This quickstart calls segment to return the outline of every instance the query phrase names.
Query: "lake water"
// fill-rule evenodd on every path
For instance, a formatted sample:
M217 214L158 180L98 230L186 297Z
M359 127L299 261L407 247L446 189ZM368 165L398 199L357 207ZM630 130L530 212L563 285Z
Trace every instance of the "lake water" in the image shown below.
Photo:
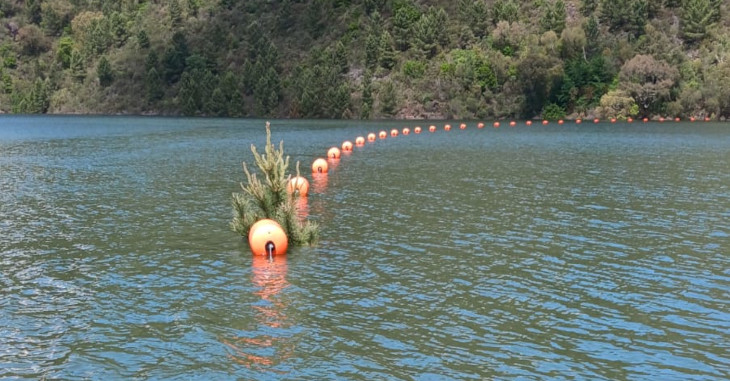
M319 246L293 249L272 263L252 257L245 242L229 230L230 196L244 179L241 161L252 162L251 143L264 147L264 120L113 117L3 117L0 121L0 378L65 379L421 380L550 379L712 380L730 377L730 125L709 123L590 124L475 128L444 130L400 136L368 144L343 157L301 207L322 226ZM309 164L331 146L380 129L414 127L416 122L296 121L272 121L273 141L284 140L286 153L302 163L302 172L311 179Z

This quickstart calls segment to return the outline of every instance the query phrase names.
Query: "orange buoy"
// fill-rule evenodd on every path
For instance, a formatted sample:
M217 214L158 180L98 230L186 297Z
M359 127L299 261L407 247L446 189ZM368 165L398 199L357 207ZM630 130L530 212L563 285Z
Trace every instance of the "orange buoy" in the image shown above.
M365 138L361 136L358 136L355 141L356 146L363 146L365 142Z
M527 126L531 126L532 125L532 121L531 120L527 120L526 123Z
M430 126L429 127L429 132L435 132L436 130L436 126L432 125Z
M659 117L659 122L664 122L665 120L665 118L663 117Z
M493 123L493 127L495 128L499 128L500 126L500 122L496 121Z
M479 122L477 125L477 128L481 129L485 127L483 126L485 126L483 122Z
M548 120L543 120L542 123L543 125L547 125L549 123Z
M599 123L601 121L597 118L594 118L593 122L595 123Z
M679 122L682 120L678 117L675 117L675 122Z
M629 117L627 119L628 124L629 123L633 123L633 118Z
M577 124L581 124L582 122L583 121L579 118L580 119L576 119L575 122Z
M407 128L403 128L402 133L404 135L409 135L410 131L410 129L406 127Z
M559 118L558 123L560 125L564 124L564 122L561 118L560 120Z
M466 129L467 125L465 123L461 123L460 125L460 129L462 130Z
M516 126L516 122L514 121L510 121L509 124L510 127L514 127Z
M649 121L648 118L644 117L642 120L643 123L647 123Z
M379 139L386 139L387 135L386 131L380 131L379 134Z
M399 133L397 129L392 129L390 132L391 137L395 137L398 136L398 132Z
M342 144L342 151L347 152L352 151L353 144L349 141L344 141Z
M708 122L712 119L709 117L705 117L704 120L706 122Z
M421 128L420 126L416 126L414 129L414 133L419 134L421 133Z
M691 118L690 116L690 121L693 122L695 122L696 119L693 115Z
M444 126L444 130L446 131L450 131L451 127L451 125L447 124Z
M368 143L369 142L374 142L376 138L376 135L373 133L369 133L367 136Z
M616 118L611 118L610 121L612 123L616 123Z
M317 158L313 163L312 166L312 172L315 173L327 173L328 171L328 164L326 160L321 158Z
M328 151L327 153L327 157L330 159L339 159L341 156L341 151L336 147L331 147Z
M288 247L288 239L283 229L276 221L269 219L262 219L253 224L250 228L248 238L250 247L253 254L262 256L275 255L285 255Z
M309 188L309 183L307 179L301 176L295 176L290 179L287 184L287 193L291 194L297 191L300 196L307 197Z

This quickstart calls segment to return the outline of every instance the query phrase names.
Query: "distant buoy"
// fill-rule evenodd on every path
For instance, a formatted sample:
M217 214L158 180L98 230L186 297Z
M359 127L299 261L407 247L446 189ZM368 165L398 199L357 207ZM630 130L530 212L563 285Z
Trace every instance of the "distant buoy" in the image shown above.
M435 132L436 130L436 126L432 125L430 126L429 127L429 132Z
M287 193L291 194L297 191L300 196L305 197L308 195L309 183L307 179L301 176L295 176L290 179L287 184Z
M628 124L629 123L633 123L633 118L629 117L627 119Z
M410 131L410 129L406 127L407 128L403 128L402 133L405 137L405 135L409 135Z
M561 119L559 119L558 122L559 125L563 125L564 123L565 122Z
M543 120L542 123L543 125L547 125L549 123L548 120Z
M579 118L580 119L576 119L575 122L577 124L581 124L582 122L583 121Z
M495 128L499 128L500 126L500 122L496 121L493 123L493 127Z
M376 139L376 135L373 133L369 133L367 136L368 143L369 142L374 142Z
M611 118L610 121L612 123L616 123L617 119L615 118Z
M330 159L339 159L341 156L341 152L337 147L333 147L329 149L327 153L327 157Z
M711 121L711 118L710 117L706 117L705 116L704 121L707 122Z
M262 219L253 224L250 229L248 237L249 245L253 255L264 256L285 255L288 247L288 239L283 229L276 221L269 219Z
M355 141L356 146L363 146L365 142L365 138L361 136L358 136Z
M678 117L675 117L675 122L679 122L682 120Z
M461 123L460 125L460 129L462 130L466 129L467 125L465 123Z
M387 135L386 131L380 131L379 134L379 139L382 139L380 140L386 139Z
M315 173L327 173L328 171L328 164L326 160L321 158L317 158L313 163L312 166L312 172Z
M665 118L663 117L659 117L659 122L664 122L665 120Z
M421 128L420 126L416 126L414 129L414 133L419 134L421 133Z
M390 132L391 137L397 137L399 133L397 129L392 129Z
M595 123L599 123L601 121L597 118L594 118L593 122Z
M647 119L646 117L642 119L643 124L644 123L647 123L648 121L648 117Z
M477 125L477 128L481 129L485 127L483 126L485 126L483 122L479 122Z
M510 127L515 127L516 125L516 121L510 121L509 124Z
M532 125L532 121L531 120L527 120L526 123L527 126L531 126Z
M347 152L352 151L353 144L349 141L344 141L342 144L342 150L343 152Z
M444 130L446 131L450 131L451 127L451 125L447 124L444 126Z
M690 118L690 122L695 122L696 118L693 116L691 117Z

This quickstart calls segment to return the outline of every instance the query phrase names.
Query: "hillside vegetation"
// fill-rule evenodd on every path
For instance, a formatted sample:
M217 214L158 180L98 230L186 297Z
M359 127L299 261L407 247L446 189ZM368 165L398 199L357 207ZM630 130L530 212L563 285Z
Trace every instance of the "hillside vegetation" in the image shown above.
M0 35L0 112L20 113L142 114L322 118L521 118L688 116L723 118L730 116L730 19L726 0L205 0L7 0L0 3L0 13L4 30Z

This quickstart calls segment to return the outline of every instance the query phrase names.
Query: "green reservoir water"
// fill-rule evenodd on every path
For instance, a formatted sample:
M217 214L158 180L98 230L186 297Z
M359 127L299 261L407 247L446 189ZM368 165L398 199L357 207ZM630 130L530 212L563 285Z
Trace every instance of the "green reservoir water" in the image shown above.
M635 380L722 380L730 376L730 125L707 123L592 124L507 127L442 131L401 136L368 144L343 157L324 181L314 182L304 211L321 225L321 242L315 248L295 248L272 263L252 258L245 241L227 229L231 214L230 195L244 178L241 161L252 162L251 143L264 147L264 121L119 117L4 117L0 118L0 378L57 379L425 380L546 379ZM415 122L300 121L272 121L273 141L285 141L285 150L311 180L309 164L331 146L380 129L415 127Z

